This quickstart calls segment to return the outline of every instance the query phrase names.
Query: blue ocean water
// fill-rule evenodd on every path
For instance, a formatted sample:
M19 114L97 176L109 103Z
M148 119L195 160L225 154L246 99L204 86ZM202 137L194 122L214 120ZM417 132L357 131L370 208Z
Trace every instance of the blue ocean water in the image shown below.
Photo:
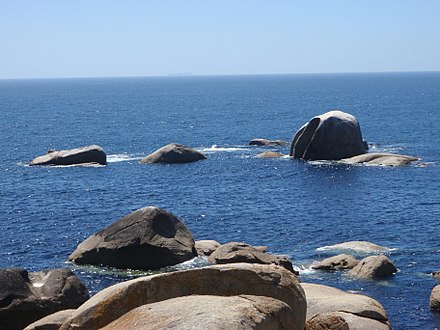
M271 252L288 255L301 270L302 281L320 283L370 295L384 305L394 329L432 329L440 326L440 319L429 311L429 295L436 282L429 273L440 268L440 244L438 232L440 221L440 125L440 73L395 73L391 74L361 74L137 78L30 80L0 80L0 267L24 267L30 270L70 266L81 276L92 293L118 281L125 280L131 274L64 264L67 257L82 240L137 208L154 205L171 211L186 223L196 239L214 239L221 242L238 241L268 246ZM357 116L364 136L373 150L420 156L427 167L413 165L402 168L367 167L303 162L287 159L255 159L255 155L265 149L288 153L288 147L263 149L246 145L251 139L259 137L290 141L295 131L312 117L333 109L339 109ZM388 254L400 271L388 281L363 281L351 279L340 273L330 274L309 270L310 263L331 255L315 249L349 240L366 240L396 249ZM109 166L92 168L70 167L27 167L26 163L50 149L72 148L90 144L100 144L109 156ZM137 160L170 142L184 143L205 152L209 159L196 163L173 165L140 165Z

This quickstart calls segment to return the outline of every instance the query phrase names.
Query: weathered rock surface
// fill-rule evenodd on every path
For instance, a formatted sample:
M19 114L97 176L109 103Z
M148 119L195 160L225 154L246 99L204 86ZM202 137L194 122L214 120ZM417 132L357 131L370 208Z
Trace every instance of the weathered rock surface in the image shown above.
M419 159L416 157L396 154L382 153L365 153L367 154L358 155L350 158L342 159L341 162L349 164L360 164L374 166L372 165L379 166L404 166L409 164L414 161L416 161Z
M440 313L440 285L436 285L433 289L430 296L430 307L431 311L435 312Z
M235 263L239 263L243 262L248 263L271 264L280 265L294 273L291 261L287 257L273 255L266 253L266 247L252 246L248 244L239 242L230 242L225 244L224 244L214 251L208 258L209 262L220 264Z
M156 269L167 266L171 266L191 259L196 256L193 238L188 228L176 217L172 214L159 208L150 206L135 211L118 220L108 227L91 236L81 243L73 253L69 256L69 260L78 264L88 264L112 266L118 268L125 268L145 270L150 269Z
M290 155L297 159L314 160L338 160L366 153L368 148L366 143L363 141L359 123L355 117L349 114L339 111L331 111L313 118L299 129L294 136L291 145Z
M51 150L45 155L37 157L29 163L30 166L39 165L64 165L62 166L73 165L96 164L105 165L107 164L106 155L102 147L95 145L90 146L67 150L63 150L59 151Z
M436 271L435 270L432 274L432 275L436 280L440 280L440 270Z
M143 277L111 286L98 293L77 309L75 313L63 323L61 329L99 329L108 325L110 329L123 325L123 329L135 329L138 325L140 329L148 329L148 322L141 318L152 304L161 302L165 303L152 306L153 314L159 315L161 309L167 316L159 322L170 327L167 318L170 313L175 312L177 323L172 323L175 327L179 327L179 322L185 313L179 314L179 308L186 309L185 304L195 306L188 316L187 324L194 324L188 328L209 329L203 322L204 318L211 322L215 322L216 317L223 320L225 316L221 310L212 310L209 305L205 310L203 304L209 304L204 296L212 296L229 297L238 296L249 300L252 304L247 304L242 299L232 300L225 299L215 300L223 307L232 312L233 308L241 306L244 319L248 319L245 315L256 315L258 320L259 315L275 312L280 314L267 316L269 321L273 320L282 323L285 329L294 329L303 330L305 325L306 309L306 302L304 292L296 276L282 267L271 265L245 264L235 264L231 265L220 265ZM288 320L284 321L286 308L284 304L290 309ZM192 296L196 297L179 300L174 298ZM252 305L257 308L262 307L259 312L253 311ZM167 302L171 303L175 308L168 309ZM253 298L249 296L265 297L270 299ZM115 327L110 327L112 322L118 322ZM195 315L199 308L202 315ZM195 317L193 323L189 316ZM141 328L147 323L146 328Z
M49 315L27 326L24 330L58 330L67 318L73 315L73 313L77 310L73 309L66 309Z
M315 269L330 271L334 271L347 269L351 269L356 266L359 262L360 261L350 255L345 254L342 254L328 258L325 259L312 265L312 268Z
M337 250L343 250L359 252L368 253L379 253L385 251L390 251L394 249L382 246L366 241L349 241L333 245L321 247L317 249L318 251Z
M263 152L256 155L256 158L280 158L286 155L283 154L278 152L266 151L267 152Z
M387 330L391 329L386 313L382 305L374 299L363 295L350 293L331 287L316 284L302 283L301 285L305 291L307 303L307 320L310 321L319 315L325 315L321 318L325 319L330 314L343 318L348 325L349 329L366 330L376 329L379 330ZM319 327L310 329L321 329Z
M198 256L204 256L206 257L212 254L215 250L221 246L222 245L218 242L214 240L197 240L199 241L195 241L195 247Z
M139 162L144 163L166 163L164 164L182 163L194 162L197 161L207 159L207 157L202 153L192 148L179 144L169 144L157 150L144 158Z
M277 299L259 296L245 295L224 297L207 295L191 295L193 296L180 297L142 306L130 311L101 329L106 330L115 329L133 330L182 329L264 329L270 330L277 329L289 329L294 322L291 308L285 303Z
M334 313L329 313L319 314L315 316L306 322L306 330L349 330L349 326L345 319L336 312L332 312Z
M351 276L368 279L383 278L391 276L397 272L397 268L387 256L383 255L377 256L370 256L363 259L351 270L347 273Z
M289 143L284 141L278 140L269 140L261 138L257 138L252 140L249 142L249 145L254 146L285 146L289 145Z
M6 329L11 330L18 329L22 329L31 323L45 316L64 309L76 308L86 301L89 297L87 290L81 280L77 277L68 269L62 269L46 270L39 272L33 272L29 273L23 269L0 269L0 329Z

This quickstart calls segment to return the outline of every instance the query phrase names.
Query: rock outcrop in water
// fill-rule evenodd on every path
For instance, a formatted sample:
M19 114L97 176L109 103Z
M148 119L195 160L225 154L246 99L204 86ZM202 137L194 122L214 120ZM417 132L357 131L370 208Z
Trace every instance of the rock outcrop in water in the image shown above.
M381 246L371 242L365 241L350 241L318 248L317 251L321 251L336 250L338 251L343 250L359 252L364 253L378 253L386 251L390 251L394 249L382 246Z
M356 266L359 262L360 261L350 255L345 254L341 254L331 257L327 258L323 260L312 265L312 269L315 269L329 271L336 271L340 270L351 269Z
M144 158L139 162L144 163L162 163L166 164L181 163L195 162L196 161L207 159L207 157L202 153L192 148L179 144L169 144L152 153Z
M11 330L18 329L22 329L31 323L45 316L64 309L68 309L77 308L89 298L88 292L81 280L77 277L69 269L63 269L47 270L39 272L28 272L23 269L0 269L0 329L6 329Z
M351 164L373 165L380 166L404 166L409 164L414 161L416 161L419 159L416 157L396 154L382 153L368 153L340 160L344 163Z
M176 325L180 328L190 329L281 329L304 330L306 316L306 302L304 292L296 276L282 267L270 265L233 264L229 265L220 265L143 277L115 285L101 291L77 309L75 313L64 322L61 329L163 329L168 329Z
M349 114L339 111L331 111L313 118L299 129L294 136L291 145L290 156L298 159L311 160L338 160L366 153L367 149L367 144L363 141L359 123L355 117Z
M78 264L88 264L112 266L118 268L126 268L143 270L156 269L177 264L189 260L196 256L196 252L194 248L194 240L188 228L176 217L172 214L159 208L151 206L139 209L125 216L106 228L91 236L81 243L73 253L69 256L69 260Z
M266 151L267 152L263 152L256 155L256 158L280 158L286 155L283 154L278 152Z
M355 277L369 279L385 278L391 276L397 272L397 268L393 263L387 256L383 255L377 256L370 256L363 259L351 270L348 274Z
M285 146L289 145L289 143L284 141L278 140L269 140L261 138L258 138L251 140L249 143L250 146Z
M77 165L93 164L106 165L107 163L106 155L102 147L95 145L73 149L57 151L53 150L49 150L47 154L36 158L29 163L29 166L42 165L56 165L60 166Z

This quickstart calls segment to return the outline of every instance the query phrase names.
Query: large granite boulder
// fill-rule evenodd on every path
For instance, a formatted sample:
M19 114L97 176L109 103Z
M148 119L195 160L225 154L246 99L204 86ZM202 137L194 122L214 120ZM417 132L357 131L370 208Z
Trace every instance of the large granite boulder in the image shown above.
M285 146L289 145L289 143L284 141L278 140L269 140L261 138L257 138L252 140L249 142L249 145L254 146Z
M343 326L342 330L345 326L342 324L347 323L349 329L366 330L390 330L391 328L385 311L382 305L374 299L363 295L350 293L331 287L316 284L302 283L301 285L305 291L307 303L307 317L308 323L317 324L329 322L329 313L333 317L341 318L344 322L340 320L337 323ZM318 327L309 327L309 329L321 329ZM325 315L319 318L317 320L317 315Z
M89 293L81 281L74 273L67 269L62 269L46 270L39 272L33 272L29 273L23 269L0 269L0 329L6 329L11 330L18 329L22 329L31 323L45 316L64 309L68 309L77 308L89 298Z
M179 144L169 144L157 150L144 158L139 162L144 163L166 163L164 164L182 163L194 162L197 161L207 159L207 157L202 153L192 148Z
M311 160L338 160L366 153L368 148L366 143L363 141L359 123L355 117L349 114L339 111L331 111L313 118L299 129L294 136L291 145L290 156L298 159Z
M107 164L106 155L102 147L95 145L73 149L57 151L53 150L49 150L47 154L36 158L29 163L29 166L40 165L61 165L65 166L70 165L79 165L94 164L105 165Z
M273 255L266 252L267 247L256 246L252 246L248 244L239 242L230 242L225 244L224 244L218 248L208 257L208 261L216 264L239 263L243 262L247 263L270 264L280 265L294 273L292 262L286 257Z
M430 307L431 311L435 312L440 313L440 285L436 285L433 289L430 296Z
M350 255L345 254L341 254L339 255L327 258L323 260L312 265L312 269L315 269L329 271L336 271L340 270L351 269L356 266L359 262L360 261Z
M391 276L397 272L397 268L387 256L383 255L376 256L370 256L363 259L352 269L347 273L351 276L360 278L369 279L383 278Z
M317 251L352 251L362 253L378 253L395 250L394 249L383 246L378 245L374 243L366 241L349 241L345 242L336 244L317 248Z
M349 158L342 159L341 162L349 164L359 164L373 166L404 166L409 164L414 161L416 161L419 159L416 157L396 154L382 153L368 153L359 155Z
M98 293L83 305L62 325L61 329L163 329L174 328L184 324L181 328L190 329L208 329L227 328L260 329L259 324L265 325L261 329L304 329L306 314L306 302L304 292L296 276L282 267L271 265L243 264L217 265L204 268L180 271L143 277L111 286ZM241 319L243 327L238 326Z
M68 260L80 264L104 265L119 268L126 268L143 270L156 269L177 264L191 259L197 255L194 246L194 240L188 228L174 215L159 208L150 206L135 211L118 220L108 227L89 237L79 245L75 251L70 255Z

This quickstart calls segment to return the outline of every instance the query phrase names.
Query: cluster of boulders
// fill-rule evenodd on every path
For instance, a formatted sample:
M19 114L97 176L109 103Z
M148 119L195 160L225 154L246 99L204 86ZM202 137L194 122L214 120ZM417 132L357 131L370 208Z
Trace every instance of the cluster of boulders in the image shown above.
M345 164L357 164L387 166L403 166L419 159L411 156L386 153L367 153L368 145L363 139L359 123L354 116L340 111L331 111L313 118L296 132L291 143L289 156L296 159L309 160L333 160L340 161ZM49 150L47 154L36 158L28 164L32 166L37 165L106 165L106 155L101 147L93 145L86 147L62 151ZM171 143L159 149L142 159L139 163L148 164L160 163L164 164L187 163L207 159L203 153L190 147L181 144ZM269 140L261 138L250 140L249 146L275 147L286 146L290 143L279 140ZM256 158L279 158L287 155L272 151L267 151L257 155Z

